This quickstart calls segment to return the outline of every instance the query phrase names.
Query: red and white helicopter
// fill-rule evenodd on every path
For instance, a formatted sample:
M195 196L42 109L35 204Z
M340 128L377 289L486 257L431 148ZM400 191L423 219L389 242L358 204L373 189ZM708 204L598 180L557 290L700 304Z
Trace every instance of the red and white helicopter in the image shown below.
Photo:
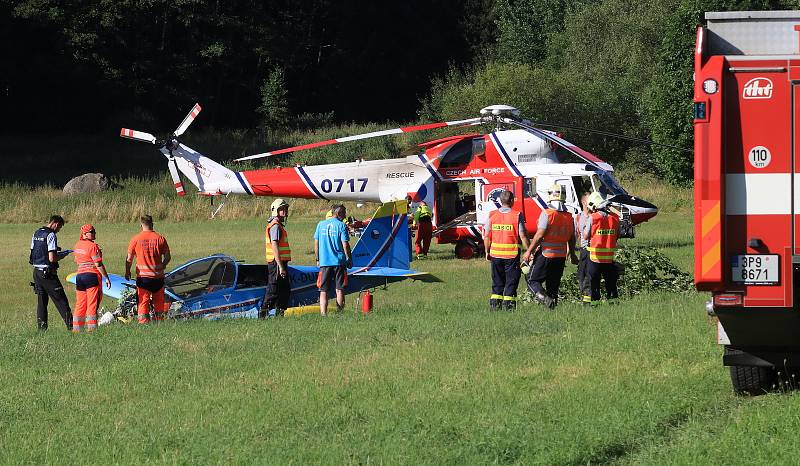
M578 212L581 193L599 190L609 206L621 214L624 223L631 226L646 221L658 213L656 206L628 194L613 176L611 165L564 139L557 133L541 129L521 118L517 109L504 105L494 105L482 109L479 117L461 120L397 128L313 143L235 159L241 161L267 157L351 141L438 128L491 125L490 131L446 137L421 144L421 153L401 158L308 166L282 167L256 170L234 171L200 154L178 140L202 109L197 103L173 134L165 140L157 140L153 134L122 128L120 136L157 145L166 158L178 195L186 194L179 172L198 188L200 195L214 196L234 194L382 203L411 197L413 202L425 201L433 210L437 244L455 244L456 255L463 258L473 257L482 247L482 226L491 211L499 207L497 198L502 190L514 191L518 200L515 206L529 219L535 219L546 206L547 190L555 183L565 186L567 194L566 207L573 212Z

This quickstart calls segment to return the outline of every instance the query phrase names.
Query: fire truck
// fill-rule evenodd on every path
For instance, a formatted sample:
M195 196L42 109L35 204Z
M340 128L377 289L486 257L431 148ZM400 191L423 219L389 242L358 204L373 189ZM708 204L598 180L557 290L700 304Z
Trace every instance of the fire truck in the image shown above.
M712 293L706 310L717 317L717 340L724 347L723 364L729 366L734 391L743 394L759 394L786 383L794 383L800 368L800 130L800 11L762 11L758 12L706 12L707 26L697 29L694 67L695 235L695 282L697 289Z

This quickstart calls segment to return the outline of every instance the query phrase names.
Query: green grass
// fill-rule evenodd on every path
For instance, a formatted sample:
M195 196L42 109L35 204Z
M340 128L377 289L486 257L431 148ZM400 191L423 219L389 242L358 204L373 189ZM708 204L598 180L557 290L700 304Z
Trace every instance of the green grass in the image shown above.
M800 417L800 398L793 394L746 399L734 397L715 342L715 327L702 310L706 295L651 293L611 306L588 309L567 303L550 313L530 304L513 313L488 314L489 272L486 262L453 260L451 246L433 246L433 259L412 264L446 280L440 284L401 283L376 293L374 314L360 316L350 295L346 313L325 319L314 315L265 321L167 322L158 326L114 325L76 336L66 333L51 305L51 329L45 333L35 332L35 300L28 284L27 246L35 224L1 224L0 247L13 252L0 256L0 268L5 284L0 295L0 463L148 463L395 464L588 464L592 463L675 464L713 464L794 463L796 455L792 448ZM250 261L262 261L263 220L253 219L156 223L169 240L176 263L220 250ZM681 209L664 213L638 230L634 243L657 246L688 271L692 261L690 210ZM125 245L137 227L134 223L96 223L109 271L122 272ZM293 216L288 227L296 264L311 264L311 233L316 216ZM77 238L78 223L68 223L58 237L65 248ZM75 266L65 262L62 277Z

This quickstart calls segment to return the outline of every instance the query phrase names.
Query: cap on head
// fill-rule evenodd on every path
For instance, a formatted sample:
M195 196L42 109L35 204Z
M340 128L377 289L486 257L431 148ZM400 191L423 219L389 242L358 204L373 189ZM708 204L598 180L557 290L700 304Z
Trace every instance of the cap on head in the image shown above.
M553 184L548 191L549 195L549 201L557 201L564 202L566 199L566 190L564 186L560 184Z
M278 216L278 211L279 209L284 207L288 208L290 206L289 205L285 200L281 198L276 198L272 203L270 209L272 217L273 216Z
M82 235L87 233L92 232L95 230L92 224L86 224L82 226L80 230L81 234Z
M605 202L602 195L596 191L590 194L587 203L588 207L592 210L598 210L602 205Z

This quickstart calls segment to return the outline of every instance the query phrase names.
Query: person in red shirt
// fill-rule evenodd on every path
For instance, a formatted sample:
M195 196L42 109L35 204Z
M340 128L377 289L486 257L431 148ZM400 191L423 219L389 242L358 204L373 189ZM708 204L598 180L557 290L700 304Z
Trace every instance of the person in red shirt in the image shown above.
M164 271L171 258L169 246L165 238L153 230L153 218L149 215L143 215L140 219L142 231L133 237L129 244L127 252L125 279L130 280L132 263L136 258L136 280L138 304L137 315L139 324L146 324L150 322L151 306L152 301L152 320L157 321L163 320L166 313L164 302Z
M78 267L76 278L76 304L72 322L72 332L79 333L84 325L87 331L93 331L97 326L97 312L102 296L100 285L101 276L107 288L111 288L111 283L102 261L102 252L99 246L94 242L96 235L95 228L90 224L86 224L81 227L80 240L75 244L73 253L75 261Z

